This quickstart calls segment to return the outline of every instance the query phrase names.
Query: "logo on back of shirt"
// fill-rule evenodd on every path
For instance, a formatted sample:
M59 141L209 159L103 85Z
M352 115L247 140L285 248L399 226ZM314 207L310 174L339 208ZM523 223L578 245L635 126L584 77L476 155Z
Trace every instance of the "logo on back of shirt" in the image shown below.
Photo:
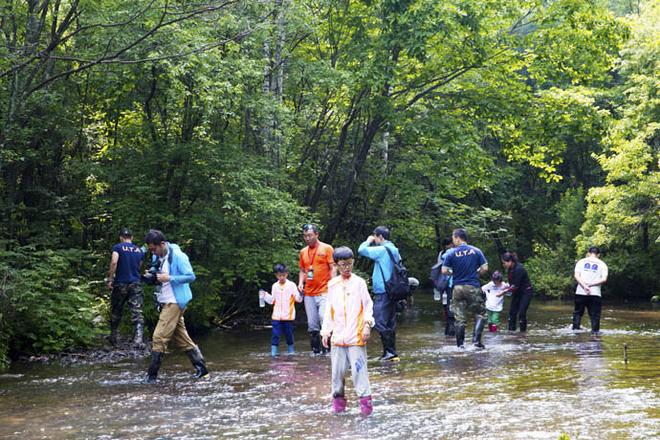
M121 250L124 252L129 252L136 253L141 252L140 248L133 246L122 245Z
M588 262L587 261L584 265L584 269L587 270L594 272L598 270L598 264L594 263L595 264L591 264Z
M454 253L457 257L461 257L471 255L475 255L476 253L474 249L469 249L467 250L455 251Z

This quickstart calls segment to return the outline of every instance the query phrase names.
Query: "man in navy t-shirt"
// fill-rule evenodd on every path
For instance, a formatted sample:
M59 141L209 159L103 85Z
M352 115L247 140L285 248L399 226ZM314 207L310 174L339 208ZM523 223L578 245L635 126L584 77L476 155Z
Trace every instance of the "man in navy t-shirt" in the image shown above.
M128 303L131 314L131 319L136 328L133 344L137 348L143 348L143 316L142 312L143 302L143 291L140 282L140 268L144 255L143 251L132 242L132 234L129 229L125 228L120 231L120 242L113 246L110 267L106 280L108 287L111 291L111 315L110 324L111 328L110 341L113 345L117 345L119 334L119 325L121 321L124 303Z
M481 250L473 246L467 244L467 232L463 229L455 229L452 235L452 240L455 247L453 251L446 256L442 266L442 274L453 275L453 293L451 309L455 316L455 326L457 346L463 347L468 313L473 313L476 317L472 341L477 348L484 348L481 338L486 320L486 310L480 287L479 275L487 273L488 269L488 264Z

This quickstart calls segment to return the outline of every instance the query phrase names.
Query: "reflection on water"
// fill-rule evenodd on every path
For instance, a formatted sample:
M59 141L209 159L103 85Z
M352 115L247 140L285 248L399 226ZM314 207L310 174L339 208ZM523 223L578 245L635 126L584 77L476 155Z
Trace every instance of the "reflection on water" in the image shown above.
M348 379L349 412L337 416L330 413L330 357L309 357L307 343L302 326L296 330L298 355L269 358L269 330L215 333L200 341L212 373L209 379L196 382L189 377L192 370L184 354L166 355L159 385L151 386L140 384L147 361L125 361L111 365L68 367L37 365L15 365L9 373L0 375L0 438L89 438L104 439L127 438L212 439L216 438L399 439L414 435L416 439L555 439L563 432L580 439L660 438L660 400L658 383L660 367L660 311L627 307L605 309L601 337L591 337L588 331L573 334L568 324L573 304L533 302L530 312L531 328L527 335L502 333L484 335L486 350L457 350L452 339L444 338L439 306L420 293L413 308L400 321L398 344L402 362L384 365L374 360L369 363L375 410L371 418L362 418ZM374 359L379 353L380 347L376 340L368 351ZM622 347L628 342L630 362L624 365Z

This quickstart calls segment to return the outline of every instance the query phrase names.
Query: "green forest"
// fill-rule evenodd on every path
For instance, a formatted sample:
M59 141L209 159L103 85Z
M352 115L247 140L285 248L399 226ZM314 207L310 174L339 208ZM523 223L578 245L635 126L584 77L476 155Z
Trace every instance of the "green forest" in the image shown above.
M441 243L457 227L467 228L471 243L483 249L494 270L504 250L515 251L526 265L538 296L568 297L574 289L573 266L591 244L599 246L611 271L604 299L648 299L659 292L660 199L660 1L656 0L218 0L4 0L0 10L0 365L21 353L55 352L92 345L107 331L108 293L103 281L120 227L131 227L139 244L149 228L158 228L188 253L198 277L186 319L192 330L202 330L257 313L257 288L272 280L271 265L280 260L296 268L303 222L318 222L323 242L355 248L380 223L388 226L411 274L425 282ZM358 269L367 272L368 262L360 261Z

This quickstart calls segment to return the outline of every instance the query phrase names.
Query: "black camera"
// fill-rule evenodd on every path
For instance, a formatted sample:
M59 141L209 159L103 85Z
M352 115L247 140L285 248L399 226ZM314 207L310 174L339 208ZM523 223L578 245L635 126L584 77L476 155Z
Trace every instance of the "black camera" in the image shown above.
M157 276L157 275L160 271L160 264L158 259L155 259L151 264L148 270L147 269L148 276L147 274L146 280L148 284L157 285L161 285L162 283L158 281Z

